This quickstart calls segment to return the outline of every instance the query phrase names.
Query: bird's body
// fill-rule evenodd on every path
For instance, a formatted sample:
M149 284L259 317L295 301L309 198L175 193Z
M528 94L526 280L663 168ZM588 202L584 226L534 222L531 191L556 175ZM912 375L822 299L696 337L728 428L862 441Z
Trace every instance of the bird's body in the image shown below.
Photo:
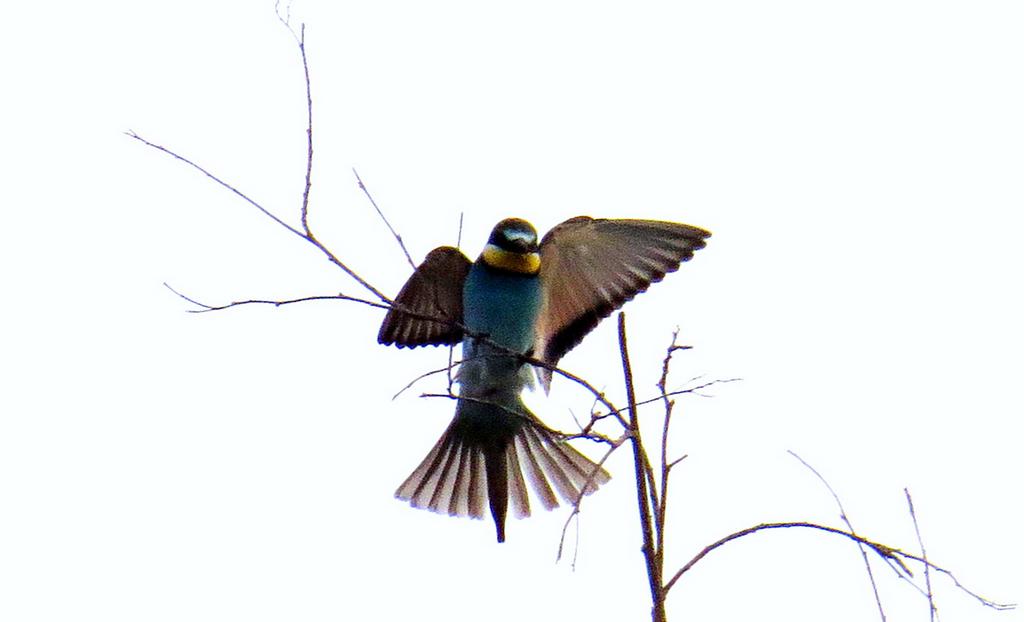
M459 250L443 246L431 252L402 289L380 329L379 342L400 347L462 343L464 355L458 373L460 391L454 420L427 456L395 493L415 506L458 516L482 518L484 498L488 502L500 542L505 540L505 518L510 500L517 518L530 515L530 488L547 510L559 505L557 495L570 504L608 480L610 475L541 423L522 402L521 391L532 382L532 368L524 358L533 357L554 364L605 316L691 256L709 234L695 227L655 221L605 220L577 217L558 225L539 243L532 225L515 217L498 223L478 260L471 264ZM543 369L538 373L546 389L550 381L550 372Z
M524 355L532 349L536 333L535 326L542 302L541 284L537 274L525 274L493 268L483 262L477 262L471 267L466 279L463 292L463 324L471 334L487 335L487 340L468 338L463 339L463 360L458 372L462 396L480 396L499 391L519 393L530 380L531 368L520 364L520 360L493 345Z

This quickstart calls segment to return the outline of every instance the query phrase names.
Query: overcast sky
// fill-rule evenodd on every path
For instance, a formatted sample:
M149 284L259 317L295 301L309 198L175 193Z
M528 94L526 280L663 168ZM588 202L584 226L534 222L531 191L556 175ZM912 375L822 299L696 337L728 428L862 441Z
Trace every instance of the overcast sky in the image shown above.
M861 534L910 551L918 547L903 490L911 490L929 558L997 602L1024 599L1021 532L1022 210L1024 206L1024 11L1017 2L517 2L504 9L480 2L298 2L292 6L293 27L305 21L317 141L309 220L322 241L372 283L393 296L410 272L404 257L353 181L356 168L418 261L434 246L455 243L462 213L464 252L475 258L495 222L507 216L527 217L543 232L572 215L666 219L705 227L715 234L692 261L626 307L639 395L651 396L673 329L693 350L676 355L671 386L740 377L679 401L671 446L686 458L672 483L666 566L672 571L717 538L764 521L805 520L842 526L830 493L786 451L794 450L829 479ZM452 401L417 397L445 386L432 379L392 400L416 375L446 364L446 350L400 351L375 344L382 312L354 303L322 302L196 314L161 283L209 304L339 293L366 294L313 248L201 174L123 134L128 129L193 159L292 224L297 224L305 164L305 96L297 45L268 2L23 3L3 18L3 129L3 405L0 414L0 620L337 620L341 619L640 620L649 609L628 453L611 457L613 481L585 503L579 531L569 530L577 565L554 561L566 509L508 524L508 542L497 545L490 523L432 515L391 498L451 419ZM757 534L716 550L674 587L668 602L672 620L878 620L860 554L846 539L792 530ZM612 321L607 321L562 363L621 402L623 392ZM889 620L928 620L927 601L882 564L873 565ZM538 415L564 429L592 406L586 394L557 379L550 397L528 396ZM1024 615L986 610L942 577L931 577L941 616L949 620L1022 620ZM661 413L653 408L641 416L653 430Z

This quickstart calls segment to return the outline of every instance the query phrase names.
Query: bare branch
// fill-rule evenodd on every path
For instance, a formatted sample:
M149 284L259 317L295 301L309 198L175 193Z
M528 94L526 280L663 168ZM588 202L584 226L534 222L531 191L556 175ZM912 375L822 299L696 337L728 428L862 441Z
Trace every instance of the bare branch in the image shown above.
M687 394L693 394L702 397L712 397L705 394L698 392L704 389L716 384L728 383L742 381L742 378L730 378L709 381L694 387L673 391L654 397L638 401L636 405L638 407L661 401L667 397L672 397ZM609 413L595 414L594 417L602 418L610 416ZM622 414L629 412L629 407L627 406L621 409Z
M461 361L453 361L451 355L451 348L449 354L449 363L446 367L434 369L423 373L417 376L396 393L393 395L392 400L395 400L417 383L431 376L443 373L450 372L452 368L461 364ZM454 392L452 391L453 385L450 374L449 374L448 395L455 396Z
M671 342L662 361L662 372L657 384L664 406L664 411L660 451L661 475L660 497L655 522L656 549L658 558L658 565L663 568L666 532L665 528L670 474L672 468L676 462L670 463L668 459L668 442L670 426L675 403L666 393L666 389L671 360L674 352L678 350L689 349L689 346L677 346L677 340L679 331L678 326L673 332Z
M308 238L312 239L313 235L308 223L308 214L309 196L311 188L311 176L313 160L313 122L311 86L308 63L304 42L305 24L301 24L298 42L303 67L306 90L307 122L307 152L305 178L305 183L302 196L301 217L303 228Z
M283 16L280 9L280 0L275 3L275 12L279 21L291 34L296 43L300 53L304 73L306 92L307 124L307 150L305 180L302 202L300 210L302 226L306 237L312 236L308 223L308 209L309 195L311 188L311 176L313 157L312 122L312 108L311 85L309 74L308 61L304 44L305 23L300 24L300 28L297 33L291 24L291 1L287 5Z
M845 536L866 545L882 557L888 559L894 559L910 575L910 571L905 565L903 561L895 556L900 552L887 546L875 543L857 535L834 528L805 522L779 522L777 523L763 523L730 534L707 546L677 571L665 586L666 590L670 590L678 579L709 553L729 542L765 529L796 528L805 528L816 529Z
M548 362L522 355L520 355L523 360L529 364L547 369L579 385L591 393L595 398L599 402L608 410L607 416L614 417L622 426L625 430L629 428L629 424L622 413L625 409L620 409L616 407L605 397L604 393L585 380ZM491 343L492 347L498 344Z
M919 527L913 502L909 490L905 488L904 491L915 532L921 552L921 557L924 562L924 571L926 590L926 595L928 600L929 608L930 621L935 622L938 611L934 599L931 582L930 569L927 559L927 555Z
M280 300L254 299L233 302L215 306L200 302L178 291L165 282L163 285L177 296L201 308L187 310L188 313L203 313L223 310L234 307L253 304L270 305L277 307L304 302L324 300L342 300L356 302L377 308L386 309L392 308L389 305L370 300L349 296L343 294L310 296L293 299Z
M219 178L191 160L165 147L153 143L129 130L126 134L148 146L164 153L195 168L218 184L234 193L250 204L276 223L290 232L312 244L317 248L334 264L384 303L392 303L390 299L352 270L339 259L310 233L305 233L288 224L261 205L228 183Z
M812 466L792 450L787 450L789 454L796 459L815 475L831 494L839 510L841 519L849 529L850 533L856 534L855 530L851 523L840 499L838 495L825 478ZM877 585L870 563L865 545L858 543L876 603L882 622L886 622L886 617Z
M668 469L670 470L679 463L686 459L688 456L688 454L685 454L681 456L680 457L673 460L668 464Z
M609 437L600 433L592 431L582 431L584 432L570 433L561 432L566 440L571 440L579 438L589 440L611 446L615 446L621 441L612 439Z
M763 523L733 533L707 546L677 571L665 586L666 593L675 584L678 579L709 553L727 543L763 530L790 528L807 528L835 534L854 540L865 545L884 559L892 561L906 573L912 575L904 560L915 561L949 577L957 587L985 606L998 610L1008 610L1017 608L1015 603L998 603L982 596L966 588L951 571L936 565L922 557L868 539L858 535L837 528L806 522L777 522L775 523Z
M280 8L280 0L275 1L275 13L282 25L286 27L298 41L298 36L295 32L290 23L291 13L291 6L292 4L290 0L285 8L285 13L282 15Z
M351 168L359 187L363 192L383 222L397 242L404 254L410 266L415 270L416 265L404 243L402 237L392 226L374 199L355 168Z
M641 449L640 454L642 460L643 470L647 480L647 489L655 523L655 529L657 526L657 518L660 514L660 503L658 495L658 485L655 478L654 469L642 440L637 439ZM632 372L626 347L624 317L619 317L620 327L620 356L623 360L624 369L627 373L627 392L635 390L632 378ZM629 426L630 433L634 432L632 427L636 426L636 432L639 433L639 416L634 393L628 393L632 406L627 408L630 413ZM658 549L655 547L656 554Z
M636 402L631 365L629 360L625 324L625 314L621 312L618 315L618 331L621 360L630 412L629 423L629 436L633 449L635 480L643 543L643 550L652 602L652 621L657 622L665 622L667 618L664 606L664 591L661 583L662 571L658 564L653 521L657 509L655 491L648 489L654 478L642 442L638 415L636 411ZM652 511L652 499L656 505Z
M307 126L306 130L307 138L306 171L302 202L300 208L302 231L288 224L261 205L234 187L191 160L167 148L151 142L132 131L127 132L127 135L196 169L223 187L231 191L249 203L274 222L318 248L330 261L382 302L391 303L390 299L351 269L316 238L308 223L308 209L313 158L311 83L304 43L304 24L297 34L290 24L290 4L285 16L281 16L279 4L275 7L279 19L292 35L299 49L302 60L306 89Z
M454 368L455 363L454 358L454 354L455 346L453 345L448 348L447 386L449 392L452 392L455 381L455 378L450 371Z
M509 356L517 359L524 363L544 368L577 384L592 394L597 401L610 411L605 417L614 417L627 430L629 425L622 413L623 409L618 408L607 399L604 394L588 382L575 374L564 370L549 362L534 358L508 348L491 340L486 334L470 331L460 323L455 323L463 332L465 337L475 339L494 348L498 352L486 356ZM450 322L450 320L409 310L392 303L386 307L397 309L410 316L422 319L444 322ZM443 370L435 370L421 376L425 377Z
M194 168L218 184L234 193L278 224L299 237L305 238L304 233L286 223L261 205L234 187L191 160L167 148L149 141L129 129L125 134L152 148L162 152Z

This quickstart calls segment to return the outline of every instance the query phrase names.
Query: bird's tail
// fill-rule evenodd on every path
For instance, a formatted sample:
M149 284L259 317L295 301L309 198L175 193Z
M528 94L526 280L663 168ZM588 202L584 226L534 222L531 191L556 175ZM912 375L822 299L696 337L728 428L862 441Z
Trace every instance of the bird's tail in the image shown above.
M427 456L398 489L394 496L409 502L412 506L450 515L483 518L485 499L489 504L499 543L505 540L505 519L510 501L516 518L528 517L531 512L527 483L547 511L560 505L556 493L569 504L576 503L582 490L587 495L611 478L608 473L539 422L516 394L509 407L471 399L460 399L452 422Z

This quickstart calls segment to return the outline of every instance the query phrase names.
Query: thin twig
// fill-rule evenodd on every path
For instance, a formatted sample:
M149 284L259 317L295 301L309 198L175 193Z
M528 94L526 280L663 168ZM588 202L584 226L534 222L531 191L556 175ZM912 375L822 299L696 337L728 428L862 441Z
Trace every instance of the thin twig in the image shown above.
M292 35L300 52L305 80L307 123L306 133L307 137L307 150L305 180L300 211L300 217L305 237L312 239L313 235L308 224L308 207L311 188L311 177L313 158L313 124L311 86L307 57L304 43L305 23L300 24L299 32L295 31L290 22L291 1L287 5L285 15L280 12L280 2L275 2L275 10L279 20Z
M455 381L455 377L451 372L455 365L454 354L455 346L453 345L448 347L448 352L447 381L448 392L452 392Z
M675 402L668 397L666 390L670 365L673 353L677 350L689 348L685 346L677 346L677 340L679 331L678 326L673 332L671 342L662 361L662 372L657 384L664 406L664 412L660 450L661 480L659 502L655 519L656 553L659 567L663 567L664 559L666 531L665 526L667 511L668 492L671 469L676 462L670 463L668 459L668 442L670 426Z
M431 370L423 373L417 376L396 393L393 395L392 400L395 400L405 392L413 387L417 383L431 376L442 373L450 372L453 367L461 364L461 361L453 361L450 357L448 366ZM455 395L452 390L453 386L449 379L448 390L448 395ZM451 377L449 373L449 378Z
M671 589L678 579L709 553L729 542L757 532L762 530L786 528L807 528L820 530L845 536L866 545L883 558L894 559L906 572L910 573L904 562L895 555L902 553L895 549L871 541L858 535L843 531L836 528L805 522L778 522L776 523L763 523L732 533L707 546L677 571L665 586L666 591Z
M929 565L927 562L927 555L924 543L920 531L912 498L908 489L904 488L905 495L921 553L921 558L925 560L924 567L924 572L927 598L929 607L930 621L935 622L938 611L934 601Z
M218 184L234 193L279 225L318 248L330 261L382 302L390 304L391 300L350 268L316 238L308 224L308 205L311 186L311 174L313 159L312 134L312 112L311 85L304 44L304 24L298 34L291 27L287 16L282 16L278 9L278 17L295 39L302 57L307 99L307 155L305 181L302 203L300 207L300 215L302 230L289 225L266 208L240 191L232 185L221 179L193 161L167 148L152 142L131 131L126 132L127 135L196 169Z
M303 227L308 237L312 239L313 235L308 223L308 213L309 197L311 189L311 177L313 158L313 119L311 89L308 64L304 41L305 24L301 24L299 46L303 67L306 88L307 110L307 156L304 188L302 197L301 216Z
M298 33L292 28L290 19L291 17L291 8L292 4L291 0L288 2L283 15L280 9L280 0L275 1L275 12L280 23L285 26L296 40L297 43L299 39Z
M787 528L805 528L818 530L842 536L864 544L884 559L891 560L907 574L912 575L904 560L915 561L949 577L957 587L985 606L997 610L1009 610L1017 608L1015 603L998 603L980 595L964 586L950 570L938 566L922 557L876 542L855 534L832 527L806 522L777 522L775 523L763 523L732 533L705 547L675 573L665 586L666 593L680 577L691 569L698 562L711 552L727 543L763 530Z
M547 362L529 357L523 357L527 362L533 365L545 368L579 385L591 393L608 411L607 415L615 418L623 428L629 429L629 425L626 420L623 414L624 409L617 408L605 397L604 393L600 391L587 381L572 373L561 369Z
M831 494L839 510L841 519L849 529L850 533L856 534L856 532L837 493L819 471L818 471L794 451L788 449L787 452L796 459L815 475ZM858 542L858 547L861 553L876 603L882 622L886 622L886 617L877 585L866 549L864 545Z
M460 212L459 224L455 248L461 248L461 242L463 218L463 212ZM449 368L450 370L454 357L454 345L449 348L448 358L449 360ZM448 378L448 389L451 393L455 379L449 371Z
M534 358L508 348L491 340L486 334L468 330L462 323L453 323L463 331L464 338L472 338L493 348L497 352L485 356L513 357L523 363L546 369L577 384L586 390L609 411L608 416L614 417L624 428L628 429L629 425L622 413L623 409L619 409L606 398L604 394L587 381L572 373L564 370L549 362ZM403 313L417 318L442 322L452 322L450 320L412 311L392 303L389 308L398 309Z
M565 440L571 440L579 438L588 440L611 446L616 446L621 441L612 439L606 435L592 431L586 431L588 432L563 433Z
M395 239L403 252L410 266L415 270L416 265L403 241L402 237L392 226L369 191L355 168L351 168L359 187L363 192L391 234Z
M691 394L703 397L712 397L698 392L701 390L716 384L728 383L742 381L742 378L730 378L728 379L721 379L709 381L697 386L690 388L677 390L657 395L657 396L638 401L636 405L638 407L661 401L667 397L672 397L687 394ZM593 416L602 418L609 416L608 412ZM629 412L629 406L620 409L624 413Z
M152 148L162 152L192 167L205 175L219 185L229 190L247 202L276 223L290 232L312 244L317 248L334 264L368 291L375 295L382 302L390 304L391 300L352 270L312 235L308 235L302 231L288 224L260 204L193 161L163 146L153 143L132 131L127 131L126 135Z
M570 514L567 518L563 526L556 557L556 561L561 560L568 528L575 518L577 526L577 541L571 566L574 570L576 563L576 554L578 551L578 528L579 522L578 517L580 514L583 498L589 493L588 489L594 478L600 471L612 453L622 445L628 437L628 435L624 435L615 441L610 441L610 446L592 470L578 493L576 498L573 503L573 508Z
M214 311L219 311L234 307L253 304L270 305L277 307L304 302L324 300L342 300L355 302L381 309L390 309L392 306L383 303L342 294L309 296L293 299L280 300L254 299L233 302L221 305L210 305L194 299L178 291L165 282L164 286L176 295L190 303L202 307L198 309L187 309L187 313L204 313Z
M218 184L234 193L278 224L299 237L305 239L305 234L298 229L288 224L276 216L260 204L193 161L167 148L149 141L130 129L124 134L152 148L162 152L194 168Z
M653 513L652 515L655 519L660 513L660 503L658 493L658 487L653 466L645 447L644 446L641 455L645 474L647 478L647 488L650 506ZM657 548L655 548L655 553L657 553Z
M688 457L688 454L684 454L681 456L673 460L668 464L669 470L670 470Z

